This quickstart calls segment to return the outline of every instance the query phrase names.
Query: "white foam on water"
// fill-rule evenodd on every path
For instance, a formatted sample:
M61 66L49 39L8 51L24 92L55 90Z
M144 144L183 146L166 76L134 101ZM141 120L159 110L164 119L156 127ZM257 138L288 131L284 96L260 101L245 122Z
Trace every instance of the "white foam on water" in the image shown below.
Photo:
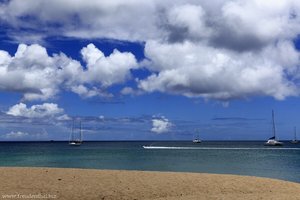
M250 148L246 147L181 147L163 146L143 146L144 149L162 149L160 150L166 149L189 150L197 150L195 149L204 150L300 150L300 148L293 148L275 147L277 148L271 147L257 147L259 148L252 147L254 148L248 147Z

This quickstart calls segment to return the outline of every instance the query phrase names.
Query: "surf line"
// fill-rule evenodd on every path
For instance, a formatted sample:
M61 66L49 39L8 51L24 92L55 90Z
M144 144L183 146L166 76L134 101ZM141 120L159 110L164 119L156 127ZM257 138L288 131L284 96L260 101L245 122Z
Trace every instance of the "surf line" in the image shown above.
M277 147L279 148L261 147L252 147L254 148L248 147L181 147L163 146L143 146L144 149L170 149L187 150L197 150L195 149L202 150L300 150L300 148L285 148Z

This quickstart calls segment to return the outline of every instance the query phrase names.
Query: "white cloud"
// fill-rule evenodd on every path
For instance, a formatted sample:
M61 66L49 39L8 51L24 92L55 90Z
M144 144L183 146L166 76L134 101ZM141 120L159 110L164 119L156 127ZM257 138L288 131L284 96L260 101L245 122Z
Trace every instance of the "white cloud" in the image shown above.
M172 124L168 119L163 116L162 116L158 118L156 116L153 120L152 118L152 126L151 131L155 133L159 134L163 133L168 132L172 125Z
M122 53L115 49L112 54L107 57L105 57L103 53L92 44L90 44L81 50L82 55L87 64L87 68L88 70L84 72L82 77L83 81L89 83L96 82L101 83L103 87L107 87L117 83L122 83L126 81L131 76L130 69L138 68L138 65L134 55L131 53L126 52Z
M8 133L3 135L2 138L4 138L6 140L21 140L38 139L44 139L48 137L48 134L46 130L44 128L43 131L37 132L30 132L16 131L12 131Z
M85 61L87 62L86 70L83 70L84 67L77 61L67 57L63 54L49 56L45 48L36 44L28 46L24 44L20 44L17 51L14 56L10 56L6 51L0 51L0 90L5 91L12 91L22 93L25 100L46 100L54 97L63 89L72 91L84 97L103 96L111 96L110 94L106 94L105 89L110 86L117 83L121 83L127 80L131 77L130 70L139 66L133 54L126 52L122 53L116 50L110 55L105 57L101 51L91 44L83 48L81 52Z
M22 139L28 136L29 134L25 132L18 131L16 132L13 131L4 135L4 138L9 139Z
M121 90L121 94L126 95L134 94L134 89L130 87L125 87Z
M71 120L71 116L70 118L67 114L64 114L55 118L58 120L61 121Z
M259 95L264 96L272 96L278 99L283 99L288 96L296 96L299 92L296 84L286 77L286 71L290 69L292 75L295 72L297 63L299 63L299 54L296 50L291 42L279 42L274 45L267 46L260 51L239 53L230 50L213 48L203 44L196 44L188 42L172 44L160 43L153 41L147 43L145 49L146 55L152 59L151 70L158 72L139 82L139 89L149 92L157 91L183 95L191 97L196 97L213 98L223 100ZM282 55L283 51L287 53Z
M119 92L123 95L129 95L136 96L145 94L145 91L133 89L134 88L128 87L127 86L125 87Z
M39 105L32 105L31 107L27 107L27 105L23 103L19 103L9 108L9 109L6 113L6 114L14 116L26 117L31 118L35 118L54 117L60 115L64 116L63 118L67 117L65 115L61 115L65 112L64 111L61 107L60 109L57 104L50 103L46 103Z
M0 65L0 90L9 91L14 91L24 93L24 98L29 100L38 99L45 99L49 98L53 96L58 92L57 85L58 80L55 78L57 74L57 69L54 62L54 59L48 56L46 49L38 45L33 45L29 46L22 44L20 44L16 53L14 57L11 57L6 51L1 51L0 57L4 58Z
M113 94L105 92L100 89L95 87L96 86L92 86L92 88L89 88L84 85L80 84L81 85L76 85L71 87L71 91L75 93L84 98L88 98L96 96L105 97L113 97Z
M222 8L222 16L226 24L225 26L230 29L238 36L246 38L250 36L257 39L264 43L267 43L275 40L279 38L285 39L295 37L299 29L299 19L295 18L292 18L293 10L296 12L293 14L299 14L299 2L287 0L288 1L280 1L274 2L269 0L262 2L257 0L247 1L243 1L240 0L236 1L230 1L226 2Z

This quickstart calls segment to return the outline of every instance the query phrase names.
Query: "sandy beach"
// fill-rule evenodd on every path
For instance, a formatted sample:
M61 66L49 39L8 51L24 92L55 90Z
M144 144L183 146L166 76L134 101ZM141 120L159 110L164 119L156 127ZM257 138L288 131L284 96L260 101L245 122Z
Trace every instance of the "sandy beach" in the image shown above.
M278 180L245 176L208 174L191 173L155 172L131 171L103 170L72 169L50 168L12 168L2 167L0 170L1 183L0 181L0 193L2 199L90 199L109 199L113 200L124 199L157 199L161 200L190 199L194 200L203 199L220 199L224 200L241 199L286 199L293 200L300 199L300 184L296 183Z

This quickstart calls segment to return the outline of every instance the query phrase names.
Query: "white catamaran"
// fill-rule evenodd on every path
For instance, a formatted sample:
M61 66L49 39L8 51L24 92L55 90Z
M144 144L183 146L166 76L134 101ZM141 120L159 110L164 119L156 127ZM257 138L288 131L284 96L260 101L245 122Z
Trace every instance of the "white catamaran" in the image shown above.
M283 143L278 141L277 139L276 141L276 134L275 123L274 116L274 112L272 109L272 124L273 136L270 138L268 140L265 144L267 146L279 146L283 145Z
M80 146L82 143L82 129L81 122L80 120L79 132L79 136L78 138L78 133L75 128L74 126L74 122L73 120L72 131L70 136L69 145L76 146Z
M194 140L193 138L193 143L201 143L201 141L199 137L199 130L197 129L196 128L197 136Z
M294 129L294 138L291 142L292 144L296 144L300 141L297 140L297 131L295 126Z

